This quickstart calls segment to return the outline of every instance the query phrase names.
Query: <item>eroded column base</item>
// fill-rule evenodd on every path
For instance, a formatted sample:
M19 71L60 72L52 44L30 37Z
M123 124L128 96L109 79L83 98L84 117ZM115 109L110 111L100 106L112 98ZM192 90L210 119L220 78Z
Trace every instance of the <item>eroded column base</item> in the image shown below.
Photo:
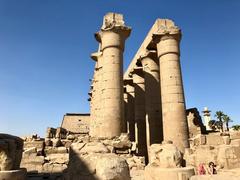
M155 166L148 165L145 169L144 176L146 180L186 180L190 179L191 176L195 175L194 168L192 167L174 168L162 168Z
M27 178L27 172L25 168L24 168L17 170L1 171L0 172L0 180L26 180Z

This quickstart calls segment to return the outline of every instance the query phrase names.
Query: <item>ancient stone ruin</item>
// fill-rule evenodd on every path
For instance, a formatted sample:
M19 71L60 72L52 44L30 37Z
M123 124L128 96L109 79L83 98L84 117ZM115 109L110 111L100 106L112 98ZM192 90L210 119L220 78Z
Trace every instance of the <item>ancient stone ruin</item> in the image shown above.
M22 158L23 146L23 141L21 138L14 136L6 134L0 134L0 180L25 180L27 176L26 177L27 174L26 169L22 168L20 168L20 163Z
M157 19L150 30L137 51L126 71L123 74L123 55L126 41L131 32L131 28L124 23L123 15L115 13L109 13L104 16L102 26L95 36L99 46L98 50L90 55L95 63L95 67L89 94L90 114L74 113L66 113L59 128L47 127L45 138L41 138L36 135L24 138L24 147L20 138L0 135L1 160L0 175L8 171L16 170L24 174L24 169L19 169L19 165L27 170L28 179L85 180L157 180L161 179L174 180L228 179L235 180L240 174L236 168L240 168L240 132L222 132L212 131L203 124L199 111L195 108L186 109L180 62L180 43L182 35L180 28L170 19ZM218 175L198 175L198 164L206 164L210 162L216 163L218 170ZM204 121L209 122L210 110L204 109ZM25 178L23 174L22 178L12 178L12 180L21 180ZM25 150L22 155L22 145ZM22 160L20 165L21 155Z

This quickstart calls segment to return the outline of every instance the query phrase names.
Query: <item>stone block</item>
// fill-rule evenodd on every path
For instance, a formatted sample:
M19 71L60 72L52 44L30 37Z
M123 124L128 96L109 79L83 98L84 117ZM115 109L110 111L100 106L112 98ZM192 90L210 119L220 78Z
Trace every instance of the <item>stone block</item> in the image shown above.
M182 155L175 145L171 144L152 144L149 149L149 160L150 164L158 166L164 168L170 168L181 167L182 163Z
M227 145L223 145L219 147L218 155L217 159L218 163L219 166L225 169L227 169L240 168L240 148L236 146Z
M23 169L16 170L0 171L0 180L26 180L27 178L27 173L26 169L22 168Z
M196 175L191 177L190 180L239 180L239 177L234 176L225 174L226 175Z
M45 163L43 166L43 171L41 172L54 173L62 173L66 168L67 170L67 165L65 164L57 164L49 163Z
M234 139L233 141L232 139L230 144L234 146L240 147L240 139Z
M195 175L194 169L193 167L175 168L162 168L155 166L153 166L149 165L145 167L145 169L144 176L146 180L161 180L159 179L168 180L186 180L190 179L191 176Z
M204 135L198 134L200 135L198 135L193 138L192 137L192 142L193 144L191 145L195 146L204 145L206 144L206 136Z
M99 179L104 180L110 180L114 179L123 180L130 180L130 175L128 165L125 159L118 156L114 154L108 154L104 155L97 161L96 166L96 174Z
M21 167L24 167L24 164L40 165L44 164L45 161L44 156L38 156L31 154L29 155L24 155L21 162Z
M61 154L49 154L45 159L51 162L52 163L63 164L67 164L69 160L69 155L68 153L65 153Z
M217 157L217 149L212 146L206 145L200 145L202 146L198 146L195 151L195 164L197 167L200 163L204 163L208 164L210 162L214 162L216 165Z
M206 135L207 146L208 145L215 146L224 144L224 142L222 136L221 136L218 134L214 135L216 134L208 134L210 135Z
M21 138L7 134L0 134L0 171L16 170L19 169L22 156L23 148L23 141Z
M238 132L231 132L230 134L230 138L231 140L240 139L240 132L236 131Z
M79 152L82 154L98 153L109 153L110 151L103 143L99 142L89 142L91 143L86 143L84 147L82 149L81 148Z
M58 154L67 153L68 151L66 147L48 147L44 149L44 151L46 155L53 154Z
M26 149L34 147L38 149L43 150L44 146L44 141L42 140L40 141L34 141L24 142L24 149Z

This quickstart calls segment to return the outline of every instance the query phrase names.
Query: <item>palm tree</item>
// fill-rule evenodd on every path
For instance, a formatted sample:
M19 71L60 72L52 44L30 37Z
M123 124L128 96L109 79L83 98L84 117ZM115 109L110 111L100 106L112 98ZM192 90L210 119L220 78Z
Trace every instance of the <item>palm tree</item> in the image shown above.
M234 131L239 131L240 129L240 125L233 125L232 127Z
M224 114L222 111L216 111L215 116L219 121L220 129L222 133L223 131L223 121L222 121Z
M216 124L216 120L210 120L208 123L209 127L213 130L215 131L217 129Z
M232 121L228 115L223 115L223 122L224 122L226 126L226 130L229 131L229 122L233 122Z

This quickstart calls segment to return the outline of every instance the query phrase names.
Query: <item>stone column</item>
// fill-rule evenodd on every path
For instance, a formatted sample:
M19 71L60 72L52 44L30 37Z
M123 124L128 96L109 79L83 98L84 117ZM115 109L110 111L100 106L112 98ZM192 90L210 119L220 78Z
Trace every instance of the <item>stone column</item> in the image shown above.
M94 72L92 80L92 85L91 85L92 87L89 93L88 93L90 97L91 95L90 109L91 107L90 112L90 119L91 123L90 126L92 126L95 121L96 123L96 105L97 107L96 100L96 74L97 62L95 65ZM91 127L89 128L92 129L92 132L96 129ZM90 133L91 135L91 130Z
M148 148L149 148L151 144L161 143L163 139L162 117L161 102L160 90L159 71L159 62L157 56L157 52L155 51L148 51L141 55L141 56L139 60L142 64L143 68L145 83L145 101L146 123L146 128L147 144Z
M94 76L94 85L93 90L94 88L94 93L92 105L93 112L91 111L94 114L92 115L91 113L90 131L90 135L93 137L98 137L99 129L103 122L102 121L102 102L103 98L102 93L103 85L102 76L103 72L102 68L103 62L102 53L100 52L96 52L91 54L91 58L96 61L96 64Z
M122 131L123 133L127 133L128 132L127 125L127 110L128 100L128 96L126 91L126 87L124 85L124 117L122 123Z
M101 50L103 54L103 79L104 83L103 96L103 116L104 122L101 126L99 132L98 137L105 138L112 138L121 134L122 127L121 123L124 117L123 104L124 106L123 97L123 54L125 41L130 34L130 27L125 26L122 15L113 13L109 13L105 15L103 25L100 32L96 33L96 38L101 44Z
M132 73L134 87L135 95L135 101L134 105L135 113L135 140L137 144L137 153L138 155L147 157L147 152L146 135L146 131L145 112L145 91L144 76L143 72L142 67L136 67Z
M183 153L185 148L189 147L188 137L189 138L187 121L185 103L184 93L183 86L180 63L180 52L179 45L181 37L181 32L179 28L175 26L173 21L165 19L167 20L161 20L158 31L153 37L157 44L157 51L159 60L160 70L160 80L162 103L163 125L163 130L164 140L171 140Z
M134 104L134 100L135 96L133 83L133 79L124 79L124 82L126 90L127 99L127 103L125 107L125 112L126 116L125 117L127 124L127 131L129 135L130 141L135 141L135 125Z

